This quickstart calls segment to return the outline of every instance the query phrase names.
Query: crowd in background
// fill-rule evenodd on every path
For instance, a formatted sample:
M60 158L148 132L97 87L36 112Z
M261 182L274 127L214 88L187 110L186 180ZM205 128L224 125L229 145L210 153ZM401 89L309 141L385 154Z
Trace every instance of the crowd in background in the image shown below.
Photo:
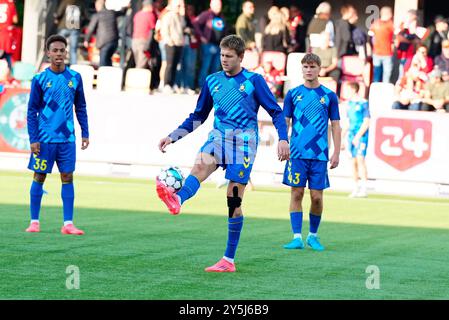
M410 10L398 26L394 24L392 7L381 7L379 18L374 21L367 33L358 26L358 12L352 5L341 5L339 19L331 20L332 7L328 2L320 2L311 21L306 21L298 5L281 8L273 5L263 17L255 20L255 4L249 0L242 3L242 11L235 22L226 20L222 13L222 0L211 0L209 8L202 12L196 12L196 7L181 0L169 0L166 6L159 0L143 0L138 11L131 10L131 1L114 1L115 6L108 5L107 0L95 0L95 14L90 14L84 0L62 0L54 15L54 21L58 29L58 33L67 37L69 45L69 64L78 64L79 49L90 50L95 46L99 56L98 66L110 66L114 64L114 56L119 56L121 66L124 70L133 67L150 69L152 75L150 91L195 94L201 88L207 75L220 70L220 40L229 33L236 33L245 40L248 52L281 52L287 55L293 52L312 52L320 56L322 63L321 77L331 77L337 84L337 93L340 89L343 56L356 56L372 68L371 82L395 83L396 100L392 108L399 109L449 111L449 47L447 18L436 16L433 25L424 27L419 24L417 10ZM282 98L285 70L278 70L269 62L264 62L252 70L263 74L273 92L278 98ZM17 16L0 25L0 34L17 21ZM8 59L7 44L0 41L0 53ZM13 0L0 0L12 4ZM395 63L399 71L394 72ZM93 60L90 54L87 60Z

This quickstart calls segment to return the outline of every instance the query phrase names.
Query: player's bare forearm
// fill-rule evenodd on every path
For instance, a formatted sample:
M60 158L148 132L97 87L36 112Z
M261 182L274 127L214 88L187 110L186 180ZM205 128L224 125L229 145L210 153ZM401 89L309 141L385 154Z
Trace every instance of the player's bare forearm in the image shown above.
M357 135L359 138L361 137L365 134L369 127L369 118L364 118L363 122L358 132L357 131Z
M330 169L333 169L337 167L339 163L339 159L341 147L341 129L340 124L338 120L333 120L335 121L331 121L332 131L332 137L334 145L334 149L333 154L330 160Z

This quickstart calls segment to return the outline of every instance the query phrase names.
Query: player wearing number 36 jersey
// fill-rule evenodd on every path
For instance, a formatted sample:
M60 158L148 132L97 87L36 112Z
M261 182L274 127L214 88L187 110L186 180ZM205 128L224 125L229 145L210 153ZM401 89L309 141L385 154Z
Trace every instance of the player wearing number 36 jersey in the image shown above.
M73 222L74 194L73 179L76 157L73 106L82 132L82 150L87 149L89 142L88 119L81 75L65 67L64 61L67 53L67 43L64 37L57 35L49 36L46 45L47 52L51 66L33 78L27 115L28 129L30 141L31 155L28 168L34 171L34 179L30 192L30 205L31 223L26 232L40 232L39 217L44 183L47 173L51 173L55 161L61 174L62 188L61 194L63 205L64 225L60 231L64 234L72 234L81 235L85 232L74 227Z

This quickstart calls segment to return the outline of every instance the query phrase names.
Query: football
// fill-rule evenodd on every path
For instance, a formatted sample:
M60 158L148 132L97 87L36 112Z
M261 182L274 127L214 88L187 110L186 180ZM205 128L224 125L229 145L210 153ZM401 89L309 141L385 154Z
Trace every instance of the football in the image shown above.
M185 178L182 172L179 168L174 166L170 166L170 167L162 169L158 176L158 180L168 187L173 188L174 192L178 192L182 187L184 183Z

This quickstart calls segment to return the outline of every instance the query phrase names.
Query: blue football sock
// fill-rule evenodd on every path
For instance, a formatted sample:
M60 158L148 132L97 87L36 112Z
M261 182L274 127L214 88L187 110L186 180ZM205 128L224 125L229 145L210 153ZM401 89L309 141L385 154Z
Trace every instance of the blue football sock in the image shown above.
M184 184L182 188L178 191L177 195L180 197L181 201L181 205L187 200L194 196L200 187L200 183L198 179L194 176L193 175L189 175L186 179Z
M310 225L310 229L309 227L310 233L316 234L318 230L318 228L320 224L321 219L321 215L317 215L310 213L309 215Z
M234 259L240 236L243 225L243 216L239 216L241 217L233 218L228 218L228 238L226 250L224 256L231 259Z
M40 209L41 207L41 203L43 192L43 183L40 183L36 181L33 181L30 190L30 210L31 220L39 220Z
M291 212L290 214L290 218L293 234L301 234L302 228L303 216L303 212Z
M62 184L61 195L63 203L63 211L64 221L73 221L74 201L74 187L73 182L71 183L64 183Z

